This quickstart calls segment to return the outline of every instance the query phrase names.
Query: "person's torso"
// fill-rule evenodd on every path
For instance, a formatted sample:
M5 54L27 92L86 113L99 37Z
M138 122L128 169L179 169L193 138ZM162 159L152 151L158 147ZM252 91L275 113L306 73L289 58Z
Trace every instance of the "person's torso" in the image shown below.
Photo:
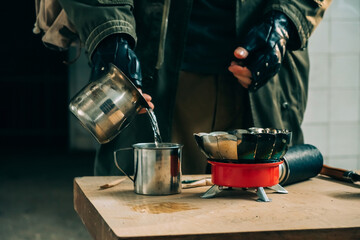
M226 72L232 58L236 44L235 17L236 1L234 0L227 1L209 0L197 0L193 2L192 9L188 26L187 34L184 52L184 56L181 68L186 71L215 74L213 73L222 73Z

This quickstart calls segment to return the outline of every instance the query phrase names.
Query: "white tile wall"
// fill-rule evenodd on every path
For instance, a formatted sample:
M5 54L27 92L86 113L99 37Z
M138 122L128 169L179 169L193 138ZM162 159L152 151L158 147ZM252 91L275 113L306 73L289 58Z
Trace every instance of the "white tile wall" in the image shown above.
M330 103L329 100L329 91L326 89L309 89L309 94L308 101L309 103L307 107L306 112L304 119L304 121L314 123L321 123L325 124L328 122L329 118Z
M345 90L337 88L332 88L330 91L330 120L331 122L347 124L357 122L359 122L359 90L355 89Z
M323 154L329 152L329 146L328 141L326 141L329 137L330 134L328 128L327 124L304 124L302 128L304 132L305 136L305 143L311 144L317 147L319 150L324 156L326 158L327 155Z
M309 47L310 53L329 53L330 47L330 37L329 39L330 33L330 22L325 19L324 18L320 25L316 28L311 37L311 45L309 41Z
M331 18L335 20L350 19L354 19L359 18L360 14L360 1L358 0L333 0L332 4L328 12L330 12L329 16L331 16Z
M359 42L360 25L359 21L343 20L331 20L330 33L330 43L331 53L340 54L348 53L349 54L356 52L359 52L360 47Z
M354 157L334 157L330 158L326 164L331 165L329 166L337 167L345 169L349 169L353 170L357 168L353 168L358 164L358 157L356 156L352 156Z
M304 120L303 127L306 142L315 145L324 154L325 163L335 167L339 167L347 169L360 169L360 0L334 0L332 4L326 13L324 18L309 40L309 46L311 66L310 71L309 100Z
M344 157L350 157L358 155L359 128L358 124L354 123L349 124L345 125L342 122L338 123L330 124L329 129L329 145L328 152L330 157L335 157L339 158Z
M342 55L338 54L334 54L331 56L330 63L331 67L330 71L331 81L331 88L338 89L338 88L343 89L358 89L360 85L359 78L360 80L360 73L359 69L360 63L359 56L355 54Z
M310 80L309 86L310 90L319 89L325 90L326 89L330 87L330 76L331 72L330 63L330 54L328 53L311 53L310 56L311 63L310 68L310 76L311 82Z

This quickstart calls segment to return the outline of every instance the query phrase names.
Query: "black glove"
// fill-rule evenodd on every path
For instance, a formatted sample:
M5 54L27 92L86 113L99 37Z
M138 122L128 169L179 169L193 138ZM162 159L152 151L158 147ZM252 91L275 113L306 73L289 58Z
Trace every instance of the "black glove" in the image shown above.
M248 68L252 74L252 81L249 87L249 91L255 91L262 86L272 77L278 73L285 53L287 44L291 38L296 38L295 28L292 23L285 14L277 11L273 11L267 15L262 23L251 29L240 46L246 49L249 53L248 57L242 62L240 60L240 64Z
M119 34L114 34L104 39L95 50L92 57L92 63L93 63L90 81L93 81L97 79L102 75L107 72L108 67L110 62L116 66L138 87L142 87L142 78L140 64L138 59L134 52L131 48L127 40Z

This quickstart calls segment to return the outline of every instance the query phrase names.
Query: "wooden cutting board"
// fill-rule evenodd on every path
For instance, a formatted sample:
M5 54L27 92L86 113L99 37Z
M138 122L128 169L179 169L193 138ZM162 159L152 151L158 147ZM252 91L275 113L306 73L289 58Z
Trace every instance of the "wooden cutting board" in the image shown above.
M320 176L312 179L285 187L289 194L278 194L272 190L266 189L267 196L273 201L269 202L258 202L255 189L236 189L223 191L214 198L206 199L199 198L210 186L187 189L183 189L181 194L166 196L147 196L135 194L133 190L133 183L127 179L114 187L100 190L100 186L121 177L82 177L74 179L74 207L93 238L99 240L122 239L204 239L208 240L219 239L343 239L360 239L360 185L340 182L326 177ZM183 179L199 179L207 176L198 174L197 176L183 176Z

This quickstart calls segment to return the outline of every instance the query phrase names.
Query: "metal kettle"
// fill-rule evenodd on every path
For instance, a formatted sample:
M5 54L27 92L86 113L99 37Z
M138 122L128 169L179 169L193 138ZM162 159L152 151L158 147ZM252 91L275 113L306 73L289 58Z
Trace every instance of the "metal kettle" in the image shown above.
M134 118L142 108L149 108L148 104L137 88L123 72L114 65L110 63L108 72L97 80L91 82L76 94L70 102L69 107L70 110L80 122L95 138L99 143L103 144L108 142L115 138Z

